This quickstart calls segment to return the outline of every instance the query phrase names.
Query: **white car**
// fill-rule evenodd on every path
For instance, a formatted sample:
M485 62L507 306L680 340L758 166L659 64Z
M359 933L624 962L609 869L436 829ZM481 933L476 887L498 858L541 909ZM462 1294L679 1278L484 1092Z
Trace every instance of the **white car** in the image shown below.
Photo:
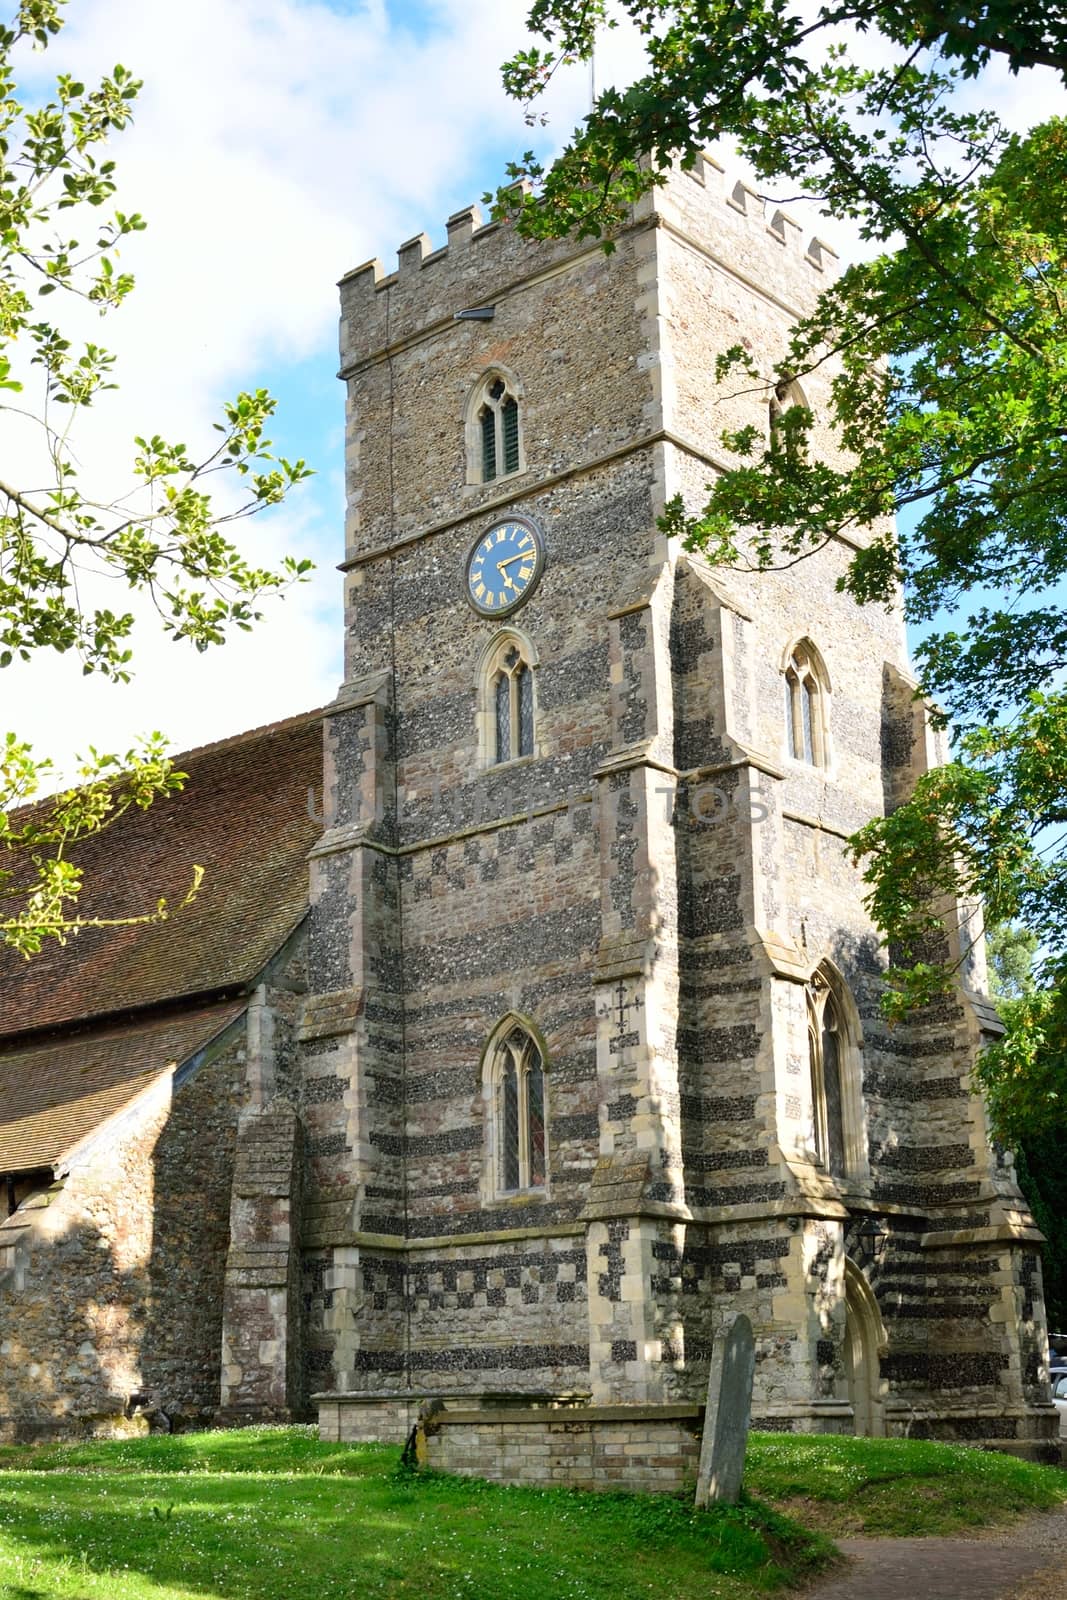
M1067 1374L1061 1372L1052 1375L1052 1394L1053 1402L1059 1413L1061 1438L1067 1438Z

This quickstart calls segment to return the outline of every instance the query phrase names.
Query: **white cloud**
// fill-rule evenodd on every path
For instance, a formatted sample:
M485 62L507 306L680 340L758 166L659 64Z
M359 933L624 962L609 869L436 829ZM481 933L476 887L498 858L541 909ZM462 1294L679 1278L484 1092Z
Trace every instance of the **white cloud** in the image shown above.
M302 436L299 416L286 425L320 475L288 508L247 530L255 560L270 561L284 550L313 555L320 569L254 632L202 657L170 642L148 623L137 635L134 684L124 688L82 677L73 659L45 658L3 674L5 722L66 762L92 738L102 748L125 747L137 731L160 727L185 747L328 699L341 673L340 579L333 569L343 546L341 388L335 381L336 278L372 253L386 255L420 226L440 238L457 182L477 180L480 153L490 141L520 149L528 131L499 86L498 64L517 42L518 16L490 0L454 0L437 7L422 39L395 24L382 3L349 12L288 0L186 0L180 10L125 0L74 0L68 27L50 51L29 63L41 93L61 69L90 81L121 60L146 80L133 127L115 140L122 208L143 211L150 229L126 245L123 261L138 277L137 291L115 317L80 325L118 354L121 389L78 423L77 446L88 486L105 492L127 483L131 435L147 429L196 444L207 442L219 402L239 387L264 381L285 392L288 364L301 363L302 390L317 418L332 404L332 421ZM25 440L4 434L4 446L25 453ZM310 363L322 378L306 380Z

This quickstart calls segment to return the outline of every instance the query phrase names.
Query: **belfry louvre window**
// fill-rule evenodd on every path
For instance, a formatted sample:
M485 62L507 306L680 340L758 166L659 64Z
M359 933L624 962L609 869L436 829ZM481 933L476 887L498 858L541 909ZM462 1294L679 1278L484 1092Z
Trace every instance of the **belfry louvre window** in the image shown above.
M477 415L481 451L480 472L481 481L487 483L519 472L521 464L519 417L519 404L502 377L496 376L486 383Z
M792 758L817 767L827 767L829 747L827 712L827 679L820 658L809 641L803 641L794 647L786 663L784 675L786 739L787 754Z
M540 1051L532 1036L523 1028L515 1026L497 1046L494 1072L496 1092L497 1189L502 1193L544 1188L546 1181L546 1129L544 1067Z
M495 740L493 760L497 764L534 753L534 716L532 671L515 644L511 644L500 661L493 683L494 734Z

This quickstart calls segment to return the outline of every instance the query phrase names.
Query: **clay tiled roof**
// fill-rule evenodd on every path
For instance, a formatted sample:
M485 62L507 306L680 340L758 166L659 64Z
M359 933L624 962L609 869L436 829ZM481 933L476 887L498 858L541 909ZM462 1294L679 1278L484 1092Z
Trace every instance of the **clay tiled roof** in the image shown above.
M301 919L307 904L306 854L323 829L309 814L309 788L321 808L321 719L311 713L177 757L177 767L189 775L183 791L141 812L132 809L107 832L83 842L72 857L84 868L87 888L78 908L86 915L120 917L150 910L161 895L180 903L190 883L194 864L206 869L197 900L161 924L86 930L63 946L50 944L29 961L0 946L0 1038L196 996L202 999L247 982L259 972Z
M26 1049L0 1052L0 1173L26 1172L55 1165L61 1156L107 1118L117 1112L169 1067L179 1065L196 1054L244 1010L246 1001L238 1000L141 1023L54 1039Z

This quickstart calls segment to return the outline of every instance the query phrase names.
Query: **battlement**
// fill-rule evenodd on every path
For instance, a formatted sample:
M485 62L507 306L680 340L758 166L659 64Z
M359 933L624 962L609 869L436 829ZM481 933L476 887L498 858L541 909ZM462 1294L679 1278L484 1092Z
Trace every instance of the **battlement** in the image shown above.
M526 277L596 248L590 240L526 241L510 224L484 220L478 204L469 205L447 218L445 243L436 247L424 231L399 245L396 269L388 274L377 256L347 272L339 283L342 304L341 369L439 320L448 322L460 312L487 306ZM768 291L795 299L799 311L808 305L837 269L837 253L783 208L769 209L756 191L742 181L731 182L722 165L705 152L691 170L673 169L666 182L636 204L631 226L669 226L730 266L740 263L750 278L767 281Z
M755 229L773 237L793 255L799 255L818 272L835 271L838 263L838 253L823 239L807 232L806 226L783 208L769 206L758 192L741 179L730 185L725 168L708 152L702 152L692 169L683 174L706 190L711 190L714 200L751 221Z

